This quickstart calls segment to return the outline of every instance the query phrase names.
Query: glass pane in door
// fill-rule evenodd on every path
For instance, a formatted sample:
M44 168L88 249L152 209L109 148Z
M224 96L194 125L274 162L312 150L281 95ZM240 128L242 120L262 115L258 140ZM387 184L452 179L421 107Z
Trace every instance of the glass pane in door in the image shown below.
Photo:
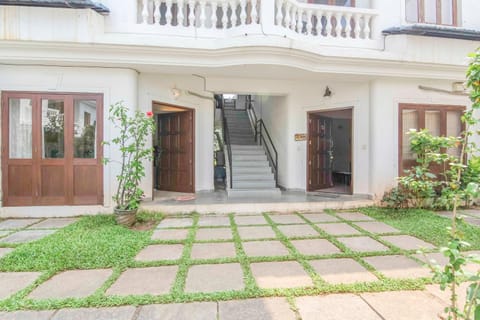
M440 111L434 110L428 110L426 111L425 112L425 128L434 136L440 136L441 134L441 115Z
M75 100L74 105L74 158L96 158L96 127L97 121L96 117L97 107L95 100Z
M414 130L419 130L418 119L418 110L410 110L406 109L402 111L402 158L404 161L415 160L416 158L415 154L411 151L410 146L410 138L409 131L413 129Z
M32 99L16 98L9 98L9 159L32 159Z
M463 112L459 111L448 111L446 117L446 135L448 136L452 136L457 137L461 136L462 130L462 126L461 117ZM447 151L448 154L453 155L460 156L461 151L460 147L454 148L456 147L452 148L449 148Z
M48 99L43 99L41 105L42 103L42 158L64 158L64 100Z

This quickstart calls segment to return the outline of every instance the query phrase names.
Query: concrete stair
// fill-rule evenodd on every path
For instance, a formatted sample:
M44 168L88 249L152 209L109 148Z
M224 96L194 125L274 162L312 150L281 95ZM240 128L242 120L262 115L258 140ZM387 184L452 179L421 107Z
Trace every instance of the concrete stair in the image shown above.
M276 183L273 172L264 149L255 142L254 132L252 128L246 111L240 110L225 109L225 115L229 130L232 155L232 176L233 188L227 188L228 197L241 198L278 198L282 195L280 189L276 187Z

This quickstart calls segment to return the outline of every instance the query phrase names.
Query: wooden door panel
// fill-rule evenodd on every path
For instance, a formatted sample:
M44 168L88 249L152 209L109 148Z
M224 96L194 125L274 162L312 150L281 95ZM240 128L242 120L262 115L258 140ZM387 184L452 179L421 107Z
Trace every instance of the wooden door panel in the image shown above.
M26 165L8 165L8 192L11 198L22 197L33 197L33 176L32 167L31 163Z
M308 148L309 168L308 191L312 191L333 186L332 178L331 155L331 129L332 123L331 119L317 115L309 114L309 146Z
M41 188L40 197L66 197L65 173L65 168L63 163L59 165L43 165L41 168L40 180Z

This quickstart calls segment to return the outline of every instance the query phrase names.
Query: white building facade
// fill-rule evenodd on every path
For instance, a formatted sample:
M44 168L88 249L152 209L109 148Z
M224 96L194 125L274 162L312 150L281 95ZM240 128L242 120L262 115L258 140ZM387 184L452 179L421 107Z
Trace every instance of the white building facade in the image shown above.
M111 210L118 169L114 164L102 165L101 158L118 156L118 150L100 143L117 135L108 120L108 106L121 100L133 110L152 111L170 125L179 124L179 135L187 125L190 151L184 160L189 169L182 178L183 192L214 191L214 161L215 95L227 93L250 97L257 116L262 119L278 152L277 184L287 190L316 191L332 187L334 182L326 182L322 165L331 154L322 158L318 152L335 152L327 171L329 178L347 186L343 192L378 198L395 184L395 178L411 160L404 132L411 128L426 127L438 134L457 134L461 128L459 113L470 105L468 96L462 89L469 54L480 45L480 2L475 0L422 1L416 0L299 1L291 0L103 0L100 5L78 0L58 3L75 3L75 9L48 0L42 5L21 1L21 6L9 1L0 1L0 89L2 96L2 205L0 215L20 215L34 211L40 214L61 207L65 215ZM147 175L143 182L146 198L154 197L156 189L161 189L153 163L147 163ZM165 131L159 130L152 138L154 146ZM183 124L180 114L186 110L191 118ZM59 120L63 130L55 132Z

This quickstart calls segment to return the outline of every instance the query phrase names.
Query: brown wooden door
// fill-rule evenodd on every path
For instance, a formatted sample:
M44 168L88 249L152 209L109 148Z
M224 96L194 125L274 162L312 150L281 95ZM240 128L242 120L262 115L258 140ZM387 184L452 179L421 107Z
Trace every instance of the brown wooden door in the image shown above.
M309 120L308 118L309 128L308 153L308 192L333 186L332 175L332 162L333 158L332 149L332 139L331 135L332 131L332 119L313 114L309 114Z
M156 181L156 188L162 190L180 192L194 192L194 124L193 109L188 111L165 114L158 115L158 124L157 129L159 156Z
M5 92L2 96L2 181L4 206L103 204L103 198L102 133L103 99L101 94L63 94L17 93Z

